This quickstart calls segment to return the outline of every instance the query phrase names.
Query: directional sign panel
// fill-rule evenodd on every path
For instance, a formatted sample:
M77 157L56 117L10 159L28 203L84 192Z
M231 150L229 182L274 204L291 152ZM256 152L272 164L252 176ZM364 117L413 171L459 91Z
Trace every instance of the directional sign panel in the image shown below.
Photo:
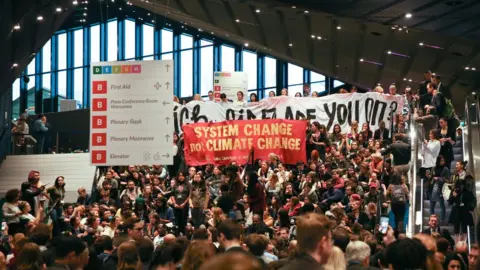
M173 104L173 60L163 60L161 61L140 61L92 63L91 80L91 109L90 134L91 164L100 166L129 165L134 164L149 165L156 164L173 165L173 142L174 124L172 120Z
M237 101L237 94L240 90L244 95L244 100L248 100L248 74L245 72L214 72L214 96L216 101L220 101L220 96L223 92L228 97L226 98L233 101Z

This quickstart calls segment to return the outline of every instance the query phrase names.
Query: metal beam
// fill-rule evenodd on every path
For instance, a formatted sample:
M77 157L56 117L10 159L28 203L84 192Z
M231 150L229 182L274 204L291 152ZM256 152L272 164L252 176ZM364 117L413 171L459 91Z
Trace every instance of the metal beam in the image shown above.
M361 57L362 52L363 54L365 40L366 36L366 31L367 27L365 23L362 23L360 32L357 43L355 55L353 61L354 61L353 72L353 80L355 83L358 79L358 72L359 60Z
M177 4L180 9L180 11L188 15L190 15L190 13L188 11L185 7L182 1L183 0L174 0L176 4Z
M290 43L290 39L288 33L287 27L285 23L285 16L282 10L276 10L276 13L278 18L280 22L280 31L282 38L283 42L283 46L288 55L290 56L292 55L291 50L287 49L289 48L288 45Z
M315 39L310 39L309 40L306 45L307 45L307 52L310 64L315 65L314 50ZM312 27L311 16L304 16L307 30L307 36L312 34Z
M264 46L268 47L268 40L266 37L263 25L262 24L257 12L255 6L251 5L249 5L249 8L255 21L255 24L258 25L258 30L261 41Z
M420 6L410 11L414 14L430 8L443 2L437 0L433 0ZM404 18L405 15L403 14L401 15L399 15L383 23L384 24L390 24L399 19Z
M337 64L337 44L339 44L338 37L338 31L336 28L338 24L338 21L334 19L331 20L330 30L331 48L331 56L332 54L331 61L331 71L335 78L336 77L338 76L338 69L336 68Z
M441 19L445 19L445 16L447 16L451 14L454 14L459 11L469 8L478 4L480 3L477 1L473 1L469 3L468 4L461 6L456 9L447 11L447 12L442 13L422 21L410 26L410 28L414 28L430 22L435 21Z
M222 2L224 6L227 11L228 16L230 17L232 22L234 22L233 24L236 32L238 36L244 37L244 35L238 23L235 23L236 18L237 19L235 15L232 7L230 3L231 2L225 1L227 0L222 0Z
M406 1L407 0L397 0L377 8L371 11L370 11L363 15L358 18L364 19L368 18L370 16L381 12L396 5Z
M209 23L215 26L217 26L217 25L210 12L206 5L206 0L199 0L199 3L201 7L201 9L205 15Z
M386 52L391 45L394 36L394 32L393 30L389 30L386 41L385 42L381 52L382 54L379 62L382 64L382 65L378 67L377 75L376 75L374 83L376 84L379 83L380 80L382 76L385 65L387 54Z

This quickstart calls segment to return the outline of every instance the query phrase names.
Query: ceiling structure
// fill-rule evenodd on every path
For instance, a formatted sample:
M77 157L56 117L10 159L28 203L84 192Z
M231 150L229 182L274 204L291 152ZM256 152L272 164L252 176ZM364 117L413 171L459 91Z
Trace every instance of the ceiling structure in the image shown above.
M27 66L36 54L59 28L63 23L73 12L72 1L68 0L1 0L0 5L0 44L0 95L5 91L10 90L13 82Z
M442 81L452 89L453 102L461 113L465 96L480 87L480 43L471 39L480 31L479 18L474 18L475 10L480 12L480 1L474 0L459 1L457 5L449 6L442 1L420 0L302 0L298 1L276 0L130 0L131 4L144 8L161 16L184 23L188 27L210 32L223 39L244 45L246 49L263 52L326 75L335 77L344 82L366 88L373 88L378 82L386 88L394 82L401 91L408 85L415 89L422 80L424 71L431 70L442 77ZM408 19L404 17L407 12L411 12L413 16ZM460 36L452 37L452 33Z

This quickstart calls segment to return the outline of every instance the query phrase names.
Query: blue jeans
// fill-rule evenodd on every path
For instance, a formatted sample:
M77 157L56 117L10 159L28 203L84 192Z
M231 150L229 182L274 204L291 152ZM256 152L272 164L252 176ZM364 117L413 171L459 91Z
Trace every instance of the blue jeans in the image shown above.
M439 201L441 210L440 215L440 219L442 222L445 221L445 214L446 210L445 209L445 203L443 198L440 198ZM430 213L432 216L435 212L434 210L437 202L435 201L430 201Z
M62 208L60 207L56 207L56 208L52 210L50 216L52 220L52 224L53 226L52 231L52 235L53 237L58 236L61 234L61 230L59 220L62 215Z

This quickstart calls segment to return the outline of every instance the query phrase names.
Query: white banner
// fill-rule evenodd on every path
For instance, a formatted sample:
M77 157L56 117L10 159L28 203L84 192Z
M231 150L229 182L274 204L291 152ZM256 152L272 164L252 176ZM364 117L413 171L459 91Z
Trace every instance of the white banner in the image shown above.
M226 94L228 100L237 101L237 92L241 91L244 95L244 100L247 101L248 99L247 95L248 93L248 76L246 72L214 72L214 96L217 101L220 101L220 94L222 93Z
M233 103L222 103L195 101L190 102L185 105L175 104L174 109L175 132L176 131L181 133L181 126L189 123L206 122L216 122L230 120L273 119L307 119L311 121L317 121L321 124L326 125L328 130L331 130L335 124L340 124L343 132L347 132L352 122L358 121L360 130L362 124L368 122L372 131L376 129L380 120L384 120L388 127L390 123L390 117L402 112L403 100L403 96L393 96L371 92L367 93L335 94L317 98L305 97L287 97L282 96L265 99L256 103L248 103L244 105Z
M162 61L137 61L92 63L91 111L90 132L91 163L95 165L163 164L168 165L173 164L173 157L172 136L174 129L171 112L174 106L173 101L173 60L164 60Z

